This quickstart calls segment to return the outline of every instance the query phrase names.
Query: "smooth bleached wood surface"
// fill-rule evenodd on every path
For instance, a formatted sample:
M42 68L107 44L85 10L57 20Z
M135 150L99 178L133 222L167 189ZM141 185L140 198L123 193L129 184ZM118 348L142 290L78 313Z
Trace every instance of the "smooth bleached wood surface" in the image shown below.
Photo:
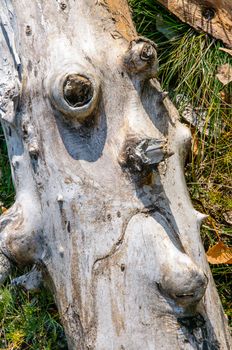
M0 219L1 281L10 273L10 262L33 267L31 273L14 280L14 284L20 284L29 289L38 288L42 282L53 291L68 340L69 349L123 350L200 349L230 349L227 323L211 275L200 238L199 229L204 216L193 209L184 179L183 163L190 145L191 137L189 130L180 123L177 111L156 79L158 64L155 45L148 40L137 36L125 1L68 0L64 2L36 0L30 1L0 1L0 104L1 120L5 133L16 191L15 204Z

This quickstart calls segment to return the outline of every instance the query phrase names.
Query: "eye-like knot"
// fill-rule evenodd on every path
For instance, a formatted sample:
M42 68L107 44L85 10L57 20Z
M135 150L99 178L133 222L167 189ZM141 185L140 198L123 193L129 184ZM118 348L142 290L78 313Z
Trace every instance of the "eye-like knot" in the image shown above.
M154 59L155 57L156 59L156 52L153 45L150 43L145 42L142 47L140 55L141 60L146 61L150 61Z
M66 77L63 87L63 92L65 100L74 108L83 106L89 103L93 96L94 91L93 90L93 86L91 82L88 78L78 74L71 74Z
M99 95L100 85L98 77L89 73L85 74L86 68L83 67L76 64L62 66L62 71L56 73L48 79L48 85L45 87L48 89L51 102L56 109L66 116L71 118L76 121L81 122L86 118L92 115L97 104Z
M145 38L141 37L136 39L131 42L127 51L124 57L124 64L126 68L129 73L141 73L150 78L156 76L158 68L158 63L155 43Z

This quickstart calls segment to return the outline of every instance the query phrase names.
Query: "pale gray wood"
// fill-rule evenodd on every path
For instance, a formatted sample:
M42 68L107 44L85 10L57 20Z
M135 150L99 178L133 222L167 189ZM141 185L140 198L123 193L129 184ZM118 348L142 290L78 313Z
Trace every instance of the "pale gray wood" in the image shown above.
M0 102L1 120L6 137L16 191L15 205L0 218L1 237L1 281L9 272L9 261L32 266L32 273L17 279L13 283L38 288L41 273L45 284L53 291L65 329L70 349L122 350L199 349L231 349L227 323L210 272L198 231L205 216L195 211L191 203L184 179L183 164L191 139L190 131L179 122L179 115L165 92L161 91L156 75L158 67L155 45L145 38L138 38L131 21L128 8L125 1L68 0L64 2L39 0L0 0L1 31L0 42ZM78 89L78 100L70 106L73 86ZM85 94L80 95L80 84L86 87Z

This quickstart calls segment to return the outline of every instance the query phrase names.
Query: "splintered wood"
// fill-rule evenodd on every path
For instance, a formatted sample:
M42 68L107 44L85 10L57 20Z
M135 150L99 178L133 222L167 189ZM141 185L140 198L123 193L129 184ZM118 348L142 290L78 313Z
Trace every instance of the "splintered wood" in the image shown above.
M168 10L177 16L178 18L192 26L197 30L202 30L208 33L217 39L222 40L225 45L232 48L232 0L209 0L205 1L199 0L158 0L161 4L165 6Z

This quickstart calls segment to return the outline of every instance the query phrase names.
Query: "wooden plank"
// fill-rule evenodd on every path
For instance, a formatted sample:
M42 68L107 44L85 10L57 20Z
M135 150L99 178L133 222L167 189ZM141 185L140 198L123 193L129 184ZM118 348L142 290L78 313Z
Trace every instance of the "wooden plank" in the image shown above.
M165 6L168 10L177 16L178 18L192 26L197 30L202 30L208 33L217 39L222 40L225 45L232 48L232 0L209 0L205 1L199 0L158 0L161 4Z

